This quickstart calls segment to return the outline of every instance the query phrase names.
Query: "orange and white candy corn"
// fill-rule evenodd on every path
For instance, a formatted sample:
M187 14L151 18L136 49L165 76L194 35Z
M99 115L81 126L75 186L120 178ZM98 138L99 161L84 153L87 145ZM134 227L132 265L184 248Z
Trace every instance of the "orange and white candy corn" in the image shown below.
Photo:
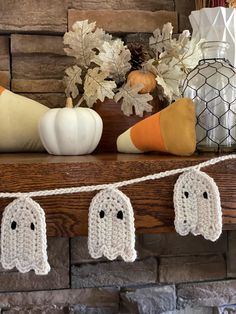
M191 99L183 98L178 100L159 112L139 122L120 135L117 140L117 151L124 153L140 153L154 151L164 152L182 156L187 156L194 153L196 146L196 134L195 129L196 121L195 108Z

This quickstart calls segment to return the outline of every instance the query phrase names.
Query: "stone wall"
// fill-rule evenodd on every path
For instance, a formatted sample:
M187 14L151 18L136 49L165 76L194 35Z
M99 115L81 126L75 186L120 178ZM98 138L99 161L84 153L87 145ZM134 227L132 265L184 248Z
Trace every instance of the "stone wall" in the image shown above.
M87 248L87 237L79 237L71 239L61 238L49 238L48 248L49 260L52 269L48 276L37 276L32 272L25 274L21 274L15 271L6 271L0 268L0 307L3 313L84 313L126 314L131 313L150 314L211 314L222 313L227 314L236 313L236 249L236 231L225 231L217 242L213 243L205 240L201 237L188 236L182 237L176 234L144 235L137 236L136 246L138 253L138 259L133 263L125 263L120 260L110 262L105 259L93 260L89 255Z
M147 42L151 32L157 27L161 27L165 23L169 21L174 25L174 33L178 33L184 29L189 28L188 15L194 8L194 0L188 1L183 6L183 1L179 0L123 0L119 1L113 0L43 0L0 0L0 84L16 92L37 100L50 107L59 107L64 106L65 99L62 81L65 68L74 63L73 59L66 56L64 52L62 38L64 33L70 28L74 21L81 19L96 20L98 25L118 36L123 38L125 42Z
M136 244L139 258L133 263L125 263L120 260L110 262L104 259L92 260L87 252L87 237L80 237L72 239L60 238L49 238L48 243L49 261L52 269L48 276L36 276L33 272L21 274L14 270L8 272L0 267L0 305L1 313L103 313L110 314L117 313L126 314L130 313L155 314L161 313L170 314L197 314L236 313L236 231L224 232L218 241L213 243L194 236L181 237L175 234L139 235ZM154 25L159 26L168 21L172 22L177 33L186 28L190 28L188 18L190 11L194 9L194 1L167 0L19 0L0 0L0 84L16 92L40 101L50 107L64 106L64 97L62 79L65 68L74 61L64 55L62 37L74 20L88 17L92 20L97 13L94 9L101 10L99 24L122 38L127 42L135 41L146 42ZM144 16L148 17L145 27L137 32ZM135 16L135 23L130 23L131 16ZM112 24L107 22L112 15ZM122 21L121 27L121 16L127 16Z

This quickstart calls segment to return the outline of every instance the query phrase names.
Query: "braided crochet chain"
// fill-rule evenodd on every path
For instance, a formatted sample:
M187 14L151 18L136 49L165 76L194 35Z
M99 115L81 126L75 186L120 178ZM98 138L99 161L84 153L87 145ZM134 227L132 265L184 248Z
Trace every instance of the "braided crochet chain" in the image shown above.
M0 192L0 198L10 198L31 197L50 196L54 195L69 194L83 192L89 192L102 190L106 189L119 188L125 186L150 180L155 180L166 177L181 173L190 170L199 170L202 168L210 166L226 160L236 159L236 154L230 154L232 155L227 155L215 158L198 164L198 165L181 168L170 170L141 177L123 181L112 183L99 185L81 186L80 187L62 188L49 190L35 191L26 193L16 192L18 193Z

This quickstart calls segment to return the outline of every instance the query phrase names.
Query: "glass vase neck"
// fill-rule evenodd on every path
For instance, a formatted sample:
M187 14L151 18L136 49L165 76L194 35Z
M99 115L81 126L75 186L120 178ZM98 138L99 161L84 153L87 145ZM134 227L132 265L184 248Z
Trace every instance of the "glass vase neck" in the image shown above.
M230 45L228 44L230 43L219 41L208 41L202 44L203 59L226 59L227 61L227 51Z

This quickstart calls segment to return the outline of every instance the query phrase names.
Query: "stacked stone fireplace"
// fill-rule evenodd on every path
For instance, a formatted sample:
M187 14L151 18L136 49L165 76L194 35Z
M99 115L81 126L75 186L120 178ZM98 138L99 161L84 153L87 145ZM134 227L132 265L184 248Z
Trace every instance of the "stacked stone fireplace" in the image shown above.
M25 274L21 274L16 271L6 271L0 268L0 307L3 313L83 313L126 314L131 313L152 314L156 313L175 314L227 314L236 313L236 231L225 231L219 240L214 243L207 241L200 237L187 236L183 237L176 234L144 235L137 236L136 246L138 253L138 259L133 263L125 263L120 260L110 262L105 259L94 260L89 256L87 248L87 237L81 236L73 239L63 238L49 238L48 247L49 261L53 270L46 276L37 276L32 272Z
M74 238L48 238L49 262L52 268L48 276L37 276L32 272L21 274L15 270L9 271L0 268L0 305L1 313L34 313L123 314L133 313L148 314L205 314L236 313L236 231L224 231L219 240L213 243L202 238L190 236L182 237L174 233L151 235L147 234L137 235L136 244L138 259L133 263L125 263L119 260L111 262L105 259L94 260L89 256L87 248L87 237L82 236ZM167 10L175 29L175 33L179 33L184 29L189 29L188 15L194 8L194 0L185 1L179 0L27 0L18 1L9 0L0 0L0 84L15 92L37 100L50 107L59 107L64 105L65 96L62 81L65 69L71 62L70 58L66 57L63 48L62 38L71 17L76 10L84 11L97 9L110 10L143 10L148 11ZM150 34L145 33L117 34L127 43L132 41L146 43ZM116 21L118 30L120 21Z

